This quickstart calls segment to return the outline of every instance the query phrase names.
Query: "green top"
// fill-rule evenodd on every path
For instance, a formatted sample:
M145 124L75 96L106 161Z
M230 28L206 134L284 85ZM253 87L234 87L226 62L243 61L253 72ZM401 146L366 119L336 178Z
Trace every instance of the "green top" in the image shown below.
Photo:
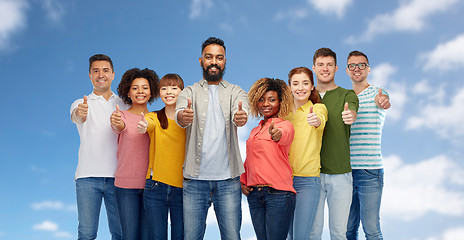
M324 131L321 150L321 173L332 174L341 174L351 172L350 157L350 125L345 125L342 118L342 113L344 109L345 102L348 102L348 108L353 111L357 112L359 105L359 101L356 93L352 90L345 89L341 87L336 88L326 92L322 100L328 111L328 119Z

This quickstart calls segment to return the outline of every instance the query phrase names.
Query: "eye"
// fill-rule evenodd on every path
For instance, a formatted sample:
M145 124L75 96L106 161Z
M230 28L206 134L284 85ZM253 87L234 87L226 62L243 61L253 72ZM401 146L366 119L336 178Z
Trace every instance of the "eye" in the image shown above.
M216 58L220 61L224 60L224 57L222 56L220 56Z
M261 98L257 101L262 102L264 101L264 98Z

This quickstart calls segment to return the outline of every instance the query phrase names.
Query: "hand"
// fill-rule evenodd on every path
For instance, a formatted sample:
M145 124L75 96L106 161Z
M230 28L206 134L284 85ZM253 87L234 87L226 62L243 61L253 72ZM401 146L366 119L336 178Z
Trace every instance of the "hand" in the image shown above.
M318 117L317 116L313 111L313 106L311 106L310 109L309 114L307 116L307 121L309 125L318 128L316 127L320 126L321 122L320 118Z
M271 139L276 142L278 142L281 138L282 134L280 130L276 127L274 127L274 122L271 121L271 123L269 129L269 134L271 135Z
M344 111L342 113L342 118L345 124L348 125L352 125L356 119L357 117L357 113L353 111L348 109L348 103L346 102L344 106Z
M122 131L124 128L124 123L121 119L121 114L119 109L119 105L116 105L116 111L114 112L113 113L110 118L112 127L117 130L120 131Z
M382 93L382 89L380 88L379 87L379 92L375 97L375 102L378 108L385 109L389 109L391 107L391 103L390 103L388 95Z
M177 119L178 117L178 123L179 121L180 125L185 127L189 125L193 122L194 112L192 109L192 102L190 98L188 98L188 103L187 108L184 109L178 112Z
M242 193L246 196L248 196L251 191L253 191L253 189L249 187L242 183L241 182L241 187Z
M238 103L238 109L236 113L234 115L234 121L237 126L241 127L245 125L247 121L247 114L242 108L242 102L241 99Z
M144 114L142 111L141 115L141 119L138 123L137 128L138 133L144 134L145 133L146 133L148 126L148 121L144 118Z
M78 122L82 123L86 121L87 116L88 112L88 108L87 97L88 96L84 95L83 100L85 102L78 104L78 106L76 112L75 112Z

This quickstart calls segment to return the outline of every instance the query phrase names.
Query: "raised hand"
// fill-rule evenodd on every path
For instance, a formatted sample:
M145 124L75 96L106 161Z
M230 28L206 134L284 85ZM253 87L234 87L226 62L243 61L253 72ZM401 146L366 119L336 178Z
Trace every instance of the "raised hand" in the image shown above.
M142 111L141 115L141 119L138 123L137 128L138 133L144 134L145 133L146 133L148 126L148 121L145 119L144 114Z
M238 103L238 109L236 113L234 115L234 121L237 126L241 127L245 125L247 121L247 114L242 108L242 102L241 99Z
M390 103L388 95L382 93L382 89L380 87L378 93L375 97L375 102L377 106L378 107L382 109L387 109L391 107L391 103Z
M318 128L316 127L320 126L321 122L320 118L318 117L317 116L313 111L313 106L311 106L310 109L309 114L307 116L307 121L309 125Z
M121 115L119 107L119 105L116 105L116 111L114 111L110 118L112 127L117 130L120 131L124 129L124 123L121 119Z
M85 94L83 97L83 103L78 104L78 105L77 109L75 113L78 121L81 123L85 122L87 118L88 112L88 108L87 97Z
M186 108L181 111L179 111L177 117L179 122L181 126L185 127L189 125L193 122L194 112L192 109L192 102L190 98L188 98L188 103L187 108Z
M348 103L346 102L344 106L344 111L342 113L342 118L345 124L348 125L352 125L356 119L357 117L357 113L353 111L348 109Z
M274 127L274 122L271 121L271 123L269 127L269 134L271 135L271 139L276 142L278 142L281 138L282 134L280 130L276 127Z

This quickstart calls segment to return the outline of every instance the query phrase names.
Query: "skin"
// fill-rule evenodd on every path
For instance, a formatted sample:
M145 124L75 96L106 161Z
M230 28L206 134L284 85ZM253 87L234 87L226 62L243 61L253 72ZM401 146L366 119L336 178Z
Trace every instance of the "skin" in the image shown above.
M367 77L370 72L370 68L369 66L362 70L357 67L352 71L346 68L346 72L352 81L353 86L353 90L355 91L357 95L365 89L371 85L367 81ZM380 88L378 93L375 98L375 102L378 108L383 109L387 109L391 107L391 104L389 100L389 95L383 94ZM352 56L347 60L347 65L351 64L355 64L364 63L368 64L367 59L363 56Z
M294 111L308 102L311 92L314 88L309 77L306 73L302 72L303 73L294 74L291 78L290 82L290 86L293 96L295 108ZM320 126L321 122L320 118L313 112L313 106L311 106L309 114L307 116L307 121L309 125L316 127Z

